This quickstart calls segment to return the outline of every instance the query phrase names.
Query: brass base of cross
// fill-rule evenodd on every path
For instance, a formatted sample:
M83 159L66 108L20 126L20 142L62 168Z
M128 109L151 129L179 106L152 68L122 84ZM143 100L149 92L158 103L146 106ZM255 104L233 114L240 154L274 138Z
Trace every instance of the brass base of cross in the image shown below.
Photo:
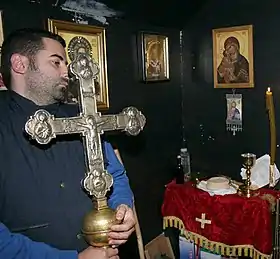
M116 220L116 213L113 209L109 208L107 202L107 198L101 198L99 199L93 200L93 208L85 215L82 226L82 235L88 244L95 247L109 247L108 233L110 232L110 229L113 224L117 224L121 223Z

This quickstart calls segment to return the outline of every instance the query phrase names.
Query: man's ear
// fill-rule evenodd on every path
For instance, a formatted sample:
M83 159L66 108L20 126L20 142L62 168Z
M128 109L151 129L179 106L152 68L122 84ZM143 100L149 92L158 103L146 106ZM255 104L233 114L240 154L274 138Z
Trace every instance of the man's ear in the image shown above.
M16 73L20 74L24 74L27 70L29 66L29 61L27 57L19 54L13 54L11 57L11 69Z

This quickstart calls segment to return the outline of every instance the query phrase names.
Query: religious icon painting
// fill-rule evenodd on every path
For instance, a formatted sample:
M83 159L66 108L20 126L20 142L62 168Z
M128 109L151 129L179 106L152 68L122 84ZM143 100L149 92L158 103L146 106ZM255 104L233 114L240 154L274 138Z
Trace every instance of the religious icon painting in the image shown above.
M4 39L3 29L2 16L2 12L4 12L0 10L0 56L1 54L1 47L3 43Z
M213 58L214 88L254 88L253 47L253 25L246 25L244 26L240 26L216 29L212 30L213 42Z
M1 47L3 43L4 39L3 26L2 19L2 15L3 11L0 10L0 58L1 56ZM3 90L7 90L7 89L4 84L1 73L0 75L0 91ZM1 62L0 65L1 67Z
M169 58L168 37L164 35L160 35L156 33L141 32L139 35L139 39L140 43L139 42L140 60L139 58L140 63L141 81L148 82L166 81L170 80L169 75Z
M88 25L52 19L48 19L48 27L49 31L56 33L63 37L66 43L66 54L68 63L74 62L73 61L78 54L85 53L87 54L98 63L100 71L95 80L95 89L98 106L98 111L107 110L109 107L109 99L107 69L106 39L105 31L105 27L99 27ZM70 82L69 86L66 92L66 102L71 104L72 103L78 103L78 97L79 87L78 82Z
M226 94L227 108L227 116L226 120L227 130L233 132L233 135L235 135L237 131L242 131L242 95L240 94Z

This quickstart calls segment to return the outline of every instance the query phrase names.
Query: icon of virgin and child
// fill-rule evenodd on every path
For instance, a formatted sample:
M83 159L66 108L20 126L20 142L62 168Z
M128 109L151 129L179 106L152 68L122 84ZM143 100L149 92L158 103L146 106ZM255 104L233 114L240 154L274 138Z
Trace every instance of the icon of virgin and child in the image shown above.
M227 83L249 83L249 63L247 59L240 52L240 43L236 37L230 36L225 40L224 45L223 57L217 69L217 79L218 83L222 84Z

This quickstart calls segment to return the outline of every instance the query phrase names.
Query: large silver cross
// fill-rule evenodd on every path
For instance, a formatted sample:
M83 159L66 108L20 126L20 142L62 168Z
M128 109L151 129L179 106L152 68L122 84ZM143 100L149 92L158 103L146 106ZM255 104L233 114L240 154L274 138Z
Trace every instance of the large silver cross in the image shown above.
M94 196L96 199L105 198L107 192L113 184L113 178L105 169L100 135L106 131L123 130L132 135L138 135L145 125L146 121L145 116L134 107L125 108L122 112L116 115L101 115L97 110L97 102L95 94L95 80L99 70L98 64L86 54L79 54L76 58L70 65L70 71L79 81L79 95L80 113L77 117L61 118L56 118L45 110L41 109L35 112L25 124L25 131L40 144L47 144L58 135L72 134L77 133L82 134L84 141L84 150L86 158L88 170L83 181L83 187L87 190L89 194Z

